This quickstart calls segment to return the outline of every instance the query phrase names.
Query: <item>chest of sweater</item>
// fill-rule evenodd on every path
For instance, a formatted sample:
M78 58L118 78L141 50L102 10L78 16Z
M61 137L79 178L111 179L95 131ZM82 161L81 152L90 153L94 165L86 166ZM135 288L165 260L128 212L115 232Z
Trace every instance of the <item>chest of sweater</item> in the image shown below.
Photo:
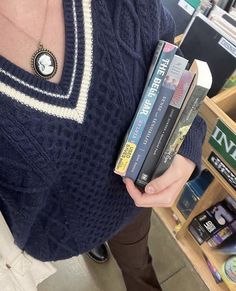
M0 56L0 209L10 227L18 246L37 258L44 260L63 259L86 251L108 239L135 215L136 209L132 199L127 195L125 187L121 179L112 172L123 137L131 121L142 92L149 62L159 36L158 29L161 16L157 12L157 1L103 0L96 1L86 0L63 0L66 35L66 44L65 61L61 82L57 84L42 80L26 72ZM158 25L153 29L154 19Z
M109 163L109 170L115 159L123 136L131 120L141 94L148 63L141 37L141 23L137 11L130 5L121 2L116 5L116 19L112 19L111 7L106 6L106 2L75 1L65 1L64 7L66 31L66 44L65 67L61 82L58 86L47 81L39 80L1 57L0 62L0 88L1 132L3 137L11 146L13 160L22 158L31 169L42 177L44 181L51 181L58 177L64 177L78 168L84 168L86 175L94 168L102 168ZM9 175L10 184L14 176ZM19 181L25 181L24 174Z

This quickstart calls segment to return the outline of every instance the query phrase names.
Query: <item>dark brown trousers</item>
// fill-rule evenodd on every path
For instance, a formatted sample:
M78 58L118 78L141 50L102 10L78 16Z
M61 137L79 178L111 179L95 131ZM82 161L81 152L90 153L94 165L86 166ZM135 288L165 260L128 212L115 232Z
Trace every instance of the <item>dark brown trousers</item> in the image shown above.
M149 253L148 244L148 235L150 227L150 223L151 209L143 209L139 215L135 219L108 242L110 249L122 272L127 291L160 291L161 289L156 277L152 264L152 259Z

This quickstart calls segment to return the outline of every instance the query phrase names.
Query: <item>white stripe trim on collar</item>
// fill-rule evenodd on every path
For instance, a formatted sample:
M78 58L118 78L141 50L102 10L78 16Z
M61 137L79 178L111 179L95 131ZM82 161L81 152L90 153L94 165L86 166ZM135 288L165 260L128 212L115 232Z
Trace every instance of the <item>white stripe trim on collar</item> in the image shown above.
M36 110L58 117L77 121L79 123L83 123L85 111L86 109L89 89L90 87L92 71L93 61L93 26L92 21L91 0L83 0L84 29L85 41L84 66L79 95L77 102L76 107L72 109L71 108L54 105L38 100L15 89L7 85L0 81L0 92L5 94L11 98L19 102ZM60 98L69 98L72 91L74 79L75 79L76 67L77 63L75 61L73 72L70 88L67 95ZM49 95L47 91L45 94ZM77 54L75 58L77 60ZM58 97L57 95L52 97ZM77 32L76 35L77 38Z

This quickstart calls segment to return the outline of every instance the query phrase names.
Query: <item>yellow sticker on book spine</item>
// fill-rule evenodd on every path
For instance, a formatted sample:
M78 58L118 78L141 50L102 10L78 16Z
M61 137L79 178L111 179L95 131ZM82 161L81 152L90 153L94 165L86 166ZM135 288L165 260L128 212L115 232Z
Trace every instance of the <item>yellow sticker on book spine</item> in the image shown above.
M132 157L136 148L136 144L128 142L127 142L124 147L116 164L115 170L115 174L116 173L120 175L124 176L127 170Z

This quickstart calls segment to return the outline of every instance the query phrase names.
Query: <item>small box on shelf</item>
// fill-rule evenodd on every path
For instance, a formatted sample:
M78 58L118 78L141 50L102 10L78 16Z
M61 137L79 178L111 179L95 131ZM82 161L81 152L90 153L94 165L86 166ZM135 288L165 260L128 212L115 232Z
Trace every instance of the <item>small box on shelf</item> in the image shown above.
M186 219L188 218L195 206L200 199L207 188L214 178L210 172L208 170L204 169L199 177L196 179L187 183L184 188L177 203L177 207L178 209L184 217Z
M207 209L193 219L189 226L189 230L199 244L201 244L206 241L207 241L212 238L216 238L217 234L226 227L231 225L231 223L235 221L236 217L236 213L232 212L231 211L227 206L226 202L224 201L223 201Z

